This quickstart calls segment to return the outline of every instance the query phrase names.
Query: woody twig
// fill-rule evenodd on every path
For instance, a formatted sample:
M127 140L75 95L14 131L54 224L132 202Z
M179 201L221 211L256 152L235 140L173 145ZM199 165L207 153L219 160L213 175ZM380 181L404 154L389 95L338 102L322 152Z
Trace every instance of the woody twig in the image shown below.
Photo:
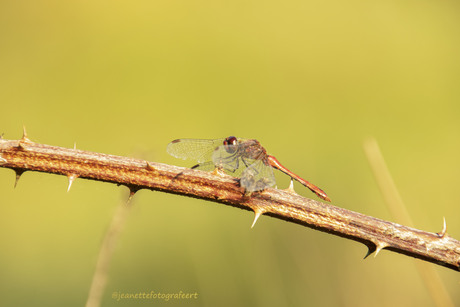
M16 182L25 171L35 171L67 176L69 180L69 188L76 178L81 178L112 183L127 186L132 194L141 189L147 189L198 198L255 212L254 223L262 215L267 215L363 243L370 249L365 257L373 253L378 254L382 248L434 263L458 271L460 267L460 242L446 234L446 224L439 233L426 232L369 216L300 196L291 189L281 190L271 188L248 194L240 186L237 178L215 172L211 173L137 159L47 145L33 142L25 135L19 140L0 139L0 167L13 169L16 174Z

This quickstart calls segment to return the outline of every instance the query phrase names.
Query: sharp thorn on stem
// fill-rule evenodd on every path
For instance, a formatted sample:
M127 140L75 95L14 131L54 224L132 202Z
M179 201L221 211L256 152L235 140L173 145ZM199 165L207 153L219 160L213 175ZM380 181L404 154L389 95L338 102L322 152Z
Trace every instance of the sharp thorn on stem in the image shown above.
M7 163L7 160L2 157L0 153L0 164L4 164Z
M23 136L18 142L18 148L25 151L27 149L25 145L27 144L25 143L31 143L31 140L28 138L25 126L23 126Z
M30 139L28 138L26 130L25 125L23 125L23 136L21 140L21 142L30 142Z
M381 250L388 246L388 244L383 242L380 242L376 244L376 248L374 256L374 258L378 255Z
M368 248L368 250L366 254L363 258L363 260L367 258L369 256L374 253L376 249L376 245L374 244L366 244L366 245Z
M370 248L369 248L366 254L363 258L364 259L365 259L372 254L375 250L375 247L374 249Z
M264 212L260 209L256 209L258 208L254 209L253 209L255 214L253 222L251 226L251 230L253 228L259 218Z
M147 160L146 162L146 169L151 171L155 171L156 170Z
M26 170L15 169L15 176L16 174L15 179L14 188L16 188L18 182L21 176L25 171Z
M76 150L77 146L76 148L76 142L75 140L73 149Z
M292 178L291 178L289 187L284 190L286 191L293 194L298 194L295 191L294 186L294 182Z
M72 185L74 181L78 176L74 174L70 174L69 176L68 174L68 185L67 192L69 192Z
M442 231L437 234L442 238L446 235L447 231L447 226L445 217L443 217L443 227Z
M18 143L18 147L21 151L22 150L26 151L27 149L25 145L26 140L25 142L22 138L21 141L20 139Z
M133 197L138 190L137 188L128 187L130 191L129 190L129 195L127 200L126 203L128 205L129 205Z

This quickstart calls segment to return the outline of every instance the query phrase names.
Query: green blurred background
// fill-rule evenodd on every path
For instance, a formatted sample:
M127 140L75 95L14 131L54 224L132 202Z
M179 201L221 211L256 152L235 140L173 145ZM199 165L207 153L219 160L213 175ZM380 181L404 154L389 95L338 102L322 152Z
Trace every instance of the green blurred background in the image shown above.
M375 136L416 227L431 232L441 231L443 215L447 220L449 234L459 240L460 98L460 6L458 1L162 1L0 1L0 130L8 140L20 138L24 124L32 140L48 144L94 151L186 166L191 164L166 155L167 142L179 137L214 138L232 135L258 139L268 151L294 171L325 190L337 206L392 221L363 153L362 144L366 138ZM219 204L156 192L142 191L135 195L135 203L114 253L103 306L167 305L172 306L433 306L432 302L411 258L386 251L362 261L367 249L360 244L262 215L254 229L250 229L253 213ZM77 179L68 194L66 177L27 172L13 190L14 172L0 168L1 199L0 208L0 306L82 306L86 300L101 241L126 188L109 184ZM198 292L199 299L182 301L115 300L110 297L115 292ZM460 304L459 273L448 269L435 266L455 303ZM278 187L287 188L290 178L277 174ZM296 192L307 197L316 196L296 183Z

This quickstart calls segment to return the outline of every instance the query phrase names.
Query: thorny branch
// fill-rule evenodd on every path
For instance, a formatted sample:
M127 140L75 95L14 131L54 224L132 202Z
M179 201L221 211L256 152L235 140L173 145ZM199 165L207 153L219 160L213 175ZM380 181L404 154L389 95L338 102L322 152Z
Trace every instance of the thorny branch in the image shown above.
M69 178L69 187L76 178L82 178L108 182L127 186L132 194L141 189L147 189L160 191L203 199L256 212L254 222L263 214L292 222L363 243L369 248L368 256L374 252L378 254L383 248L434 263L456 270L460 270L460 242L446 234L446 227L439 233L431 233L393 223L303 197L290 190L268 189L248 195L244 193L244 189L240 187L236 178L216 173L211 173L137 159L52 146L33 142L25 135L19 140L0 139L0 167L14 169L17 180L24 171L36 171L64 175Z

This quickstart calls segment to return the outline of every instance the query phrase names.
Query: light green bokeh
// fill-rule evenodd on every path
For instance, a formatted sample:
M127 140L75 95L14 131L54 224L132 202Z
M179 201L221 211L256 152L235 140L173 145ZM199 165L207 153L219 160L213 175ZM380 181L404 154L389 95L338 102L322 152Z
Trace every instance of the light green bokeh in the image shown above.
M375 137L417 228L439 232L445 215L451 236L460 239L458 177L460 149L460 7L456 1L282 1L135 1L1 1L0 6L0 130L7 139L19 138L24 123L32 140L58 146L71 147L118 155L128 155L171 164L189 165L166 155L166 143L178 137L213 138L231 135L257 139L284 164L326 191L335 205L392 221L361 149L366 137ZM168 305L197 306L429 306L433 304L410 258L384 251L376 258L362 260L367 248L356 243L262 215L254 229L250 229L252 213L209 202L143 190L135 196L135 203L113 257L104 306ZM68 194L66 177L27 172L13 190L13 171L0 168L1 200L0 209L0 305L83 306L91 281L99 246L124 189L114 185L77 179ZM111 297L112 292L153 292L199 292L199 300L172 302L132 300L115 302ZM456 303L460 303L458 273L441 267L437 269ZM277 174L279 188L288 187L288 177ZM307 197L315 196L296 183L296 192Z

